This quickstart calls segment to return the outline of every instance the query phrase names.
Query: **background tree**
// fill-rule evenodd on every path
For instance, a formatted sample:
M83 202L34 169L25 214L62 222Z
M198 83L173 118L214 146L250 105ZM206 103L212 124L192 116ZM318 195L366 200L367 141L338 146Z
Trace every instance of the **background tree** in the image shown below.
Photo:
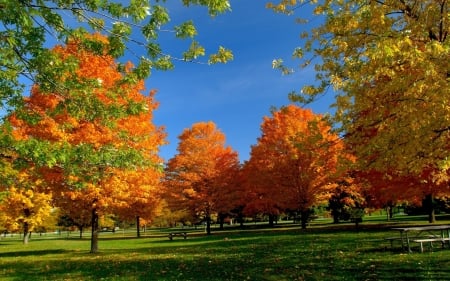
M335 190L333 190L332 194L328 202L328 207L330 211L333 218L333 223L338 223L342 220L347 221L351 219L359 219L356 217L354 217L358 210L363 210L366 205L366 200L363 193L363 189L359 186L352 177L348 177L341 181L339 181Z
M14 129L13 136L27 145L36 144L36 154L41 155L43 163L36 162L36 157L23 158L26 153L20 153L26 164L39 167L42 177L55 192L54 202L72 202L86 206L91 212L91 252L98 252L98 216L116 206L126 204L133 188L141 188L145 185L137 184L135 180L132 186L117 182L116 178L120 175L129 183L134 179L141 178L141 182L153 188L159 177L157 172L150 173L149 170L160 170L159 165L162 161L157 155L159 146L164 143L164 132L152 123L152 112L157 106L152 93L146 97L140 93L144 90L143 81L133 82L123 80L124 76L118 70L112 56L108 55L109 41L101 35L87 35L93 44L102 45L106 51L102 54L94 53L77 39L70 40L66 46L58 46L53 50L55 58L61 63L71 65L74 71L60 74L65 83L71 85L66 92L43 93L40 85L35 85L23 108L14 112L9 119ZM39 154L49 147L54 147L57 157ZM75 87L81 79L92 86L90 90ZM46 144L46 149L38 149L40 144ZM132 66L128 65L126 71L132 71Z
M217 129L213 122L200 123L193 124L192 128L184 130L179 137L178 152L173 158L169 160L167 165L165 182L168 191L181 208L189 210L195 214L200 215L206 220L207 234L211 233L210 225L212 215L224 211L224 203L228 208L229 202L233 197L231 196L235 175L238 176L239 166L238 155L229 147L225 145L225 135Z
M306 39L306 43L295 51L296 57L302 57L306 66L313 61L304 55L310 52L321 59L315 62L318 84L305 86L302 93L291 96L295 101L311 101L330 86L334 87L336 95L336 125L340 126L357 159L358 166L361 170L368 169L389 173L395 170L398 176L414 177L419 178L431 171L431 177L419 180L431 182L431 185L440 186L440 182L448 182L449 150L450 83L449 76L450 63L449 16L450 12L449 1L443 0L421 1L355 1L307 1L314 4L315 14L324 19L324 23L303 35ZM289 12L306 1L282 1L277 4L268 5L281 12ZM284 68L279 62L275 67Z
M162 176L162 172L159 169L149 168L136 171L116 172L110 184L117 185L128 186L128 191L120 195L118 199L120 203L114 208L113 213L121 220L130 222L134 221L136 225L136 231L137 237L140 237L141 220L150 221L158 215L161 211L161 200L160 179Z
M21 165L16 163L17 159L17 155L4 152L0 162L0 224L8 231L22 231L24 244L28 243L29 236L32 231L44 226L46 220L50 221L52 216L50 211L52 210L52 195L51 190L48 190L42 180L37 177L35 171L34 167L28 167L28 169L21 168Z
M296 211L301 214L302 228L306 228L310 210L314 205L327 200L330 193L335 187L333 183L341 151L343 146L337 135L330 133L331 127L323 120L322 116L313 114L311 110L305 110L293 105L289 105L277 111L273 112L271 117L265 117L261 126L262 136L258 138L258 143L252 147L250 159L246 164L246 176L248 180L248 188L255 201L249 204L262 211L267 211L267 206L278 212L286 210Z
M50 194L37 191L36 188L29 187L27 188L21 188L9 187L5 195L0 202L0 223L10 232L21 230L23 234L23 243L28 244L30 233L40 226L44 225L45 220L51 217L51 196Z

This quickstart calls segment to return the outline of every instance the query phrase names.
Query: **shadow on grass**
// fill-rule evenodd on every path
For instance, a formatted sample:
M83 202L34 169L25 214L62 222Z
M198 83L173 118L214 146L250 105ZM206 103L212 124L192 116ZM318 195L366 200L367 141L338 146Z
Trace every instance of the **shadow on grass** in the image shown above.
M24 251L20 251L4 252L0 252L0 258L9 257L20 257L35 256L39 256L50 255L68 253L73 251L61 249L52 249L50 250L42 250Z
M313 229L305 231L294 229L279 231L251 231L224 233L173 240L145 238L141 239L106 240L100 241L100 254L90 254L86 251L64 250L47 250L25 251L28 255L20 256L21 252L8 253L0 262L0 280L81 280L85 281L96 280L141 280L145 281L184 280L259 280L263 281L320 280L450 280L450 253L448 249L431 253L404 254L399 251L384 248L380 242L390 231L380 232L376 228L359 232L345 228L343 229Z

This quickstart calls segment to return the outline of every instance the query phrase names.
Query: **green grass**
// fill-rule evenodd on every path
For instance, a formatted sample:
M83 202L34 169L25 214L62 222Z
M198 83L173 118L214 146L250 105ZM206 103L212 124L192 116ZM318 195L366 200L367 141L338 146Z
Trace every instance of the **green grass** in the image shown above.
M7 238L0 239L0 280L176 280L357 280L450 280L450 249L436 249L432 252L418 253L416 246L414 254L406 254L398 247L391 249L388 242L383 241L384 237L398 235L388 228L401 224L421 224L427 222L420 220L406 222L394 221L388 224L378 222L374 218L362 224L360 230L355 230L354 225L342 225L336 226L323 222L313 223L308 230L302 230L295 226L280 225L272 229L265 229L257 225L250 226L246 231L234 229L222 232L214 231L212 236L200 235L190 235L187 240L177 237L171 242L166 236L158 235L137 239L128 237L104 235L100 242L100 254L89 254L89 239L63 238L45 239L35 234L28 245L23 245L19 239Z

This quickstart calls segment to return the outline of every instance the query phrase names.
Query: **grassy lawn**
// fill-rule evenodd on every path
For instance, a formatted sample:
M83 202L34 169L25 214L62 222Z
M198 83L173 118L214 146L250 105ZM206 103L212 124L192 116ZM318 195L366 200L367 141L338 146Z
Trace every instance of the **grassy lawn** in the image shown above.
M388 242L383 241L384 237L399 235L388 228L402 224L425 224L425 221L396 221L385 224L373 218L362 224L359 230L355 230L353 225L333 225L323 222L313 223L308 230L301 230L297 226L280 225L272 229L251 226L245 231L235 229L223 232L215 231L212 236L192 235L185 240L177 236L172 242L164 235L155 235L138 239L120 236L104 235L99 244L101 253L97 254L89 254L89 240L63 237L50 239L34 235L28 245L23 245L19 239L5 238L0 239L0 280L275 280L450 280L450 250L437 248L431 252L419 253L416 245L412 254L403 253L398 245L392 250Z

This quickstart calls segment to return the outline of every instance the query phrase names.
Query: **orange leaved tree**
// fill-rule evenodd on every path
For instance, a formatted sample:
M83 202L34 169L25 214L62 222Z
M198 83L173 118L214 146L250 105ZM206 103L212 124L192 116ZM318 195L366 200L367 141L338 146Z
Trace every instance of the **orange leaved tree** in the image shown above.
M245 164L244 171L249 201L246 207L247 211L264 213L272 217L284 211L300 212L302 227L306 227L311 207L326 200L335 186L335 179L338 162L343 146L337 135L330 133L330 126L320 115L316 115L310 110L303 109L294 105L289 105L272 113L272 117L265 117L261 126L262 136L258 138L258 143L252 147L249 161Z
M127 209L135 200L146 201L159 183L161 158L157 155L159 146L163 144L165 136L163 130L152 123L152 112L157 106L152 93L146 96L140 93L144 90L143 81L136 81L126 74L134 71L129 63L125 66L117 64L108 53L109 44L107 39L100 35L87 35L83 41L73 37L65 46L58 46L53 49L56 67L61 64L71 64L71 71L60 74L62 88L54 88L54 92L44 92L39 84L34 85L30 95L25 101L25 106L10 116L9 121L14 129L13 136L27 145L34 143L51 147L55 152L51 154L52 159L38 153L44 160L40 163L40 158L35 156L29 158L28 165L39 168L40 175L53 190L55 204L70 211L71 215L77 216L77 207L80 215L87 207L91 214L91 252L98 252L98 231L99 215L122 208ZM38 146L36 151L41 151Z
M216 126L213 122L201 122L193 125L191 129L187 129L179 136L178 153L173 158L169 160L166 171L166 179L165 181L168 193L178 203L180 208L187 209L196 215L204 218L206 222L207 234L211 233L210 225L212 215L232 209L233 191L239 170L238 154L228 146L225 146L225 136Z

